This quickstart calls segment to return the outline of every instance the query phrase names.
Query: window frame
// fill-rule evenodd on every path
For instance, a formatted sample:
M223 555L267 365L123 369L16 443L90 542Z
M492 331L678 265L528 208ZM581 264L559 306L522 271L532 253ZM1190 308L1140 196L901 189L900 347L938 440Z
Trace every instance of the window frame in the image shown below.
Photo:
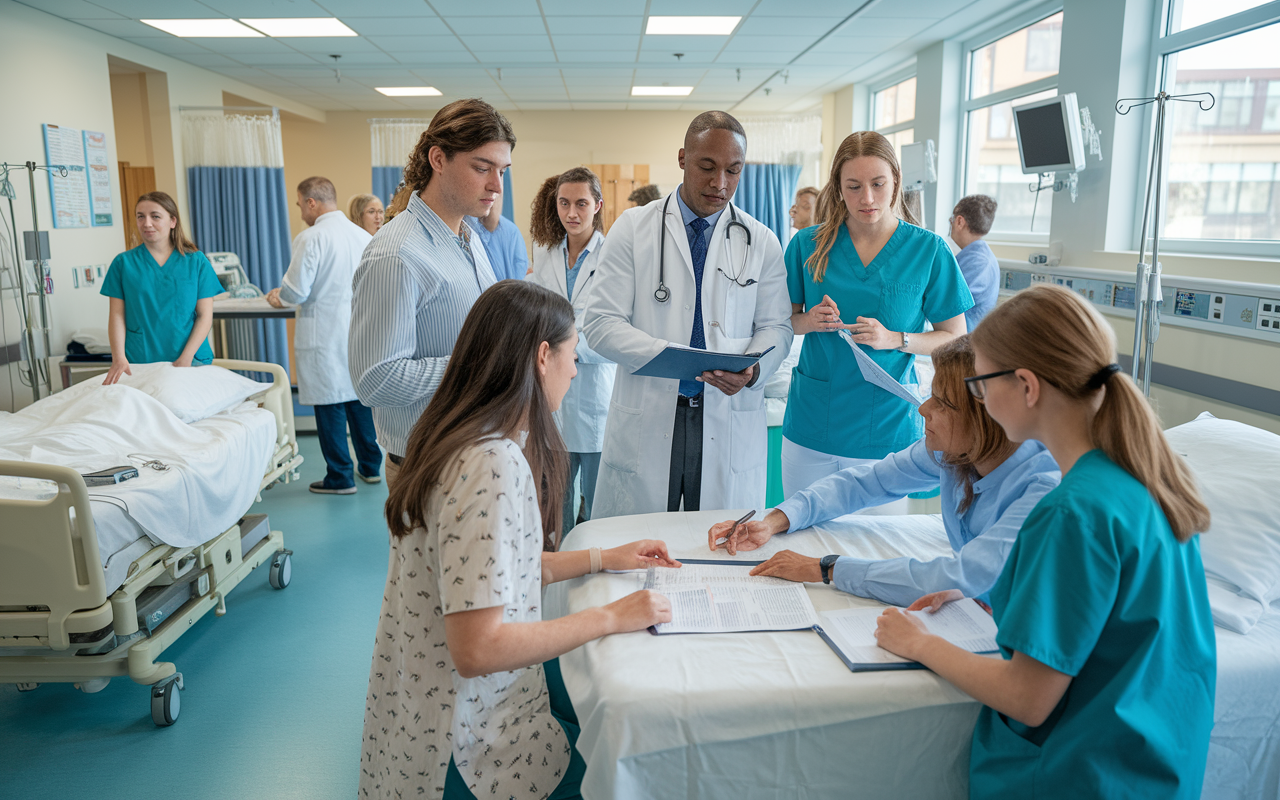
M1172 78L1168 68L1168 56L1196 47L1280 23L1280 2L1271 2L1174 33L1169 33L1174 15L1175 5L1183 0L1162 0L1157 7L1152 26L1153 34L1151 61L1148 67L1148 96L1153 96L1166 87ZM1274 259L1280 240L1191 239L1167 237L1161 232L1161 252L1197 255ZM1155 124L1154 105L1147 105L1144 114L1145 133L1134 200L1135 217L1132 239L1133 249L1140 252L1142 248L1142 226ZM1164 185L1156 188L1163 195L1162 208L1166 206L1170 171L1167 161L1162 174ZM1167 124L1165 152L1168 157L1175 132L1173 124Z
M908 66L888 73L873 81L869 81L867 85L868 91L868 128L885 136L915 127L916 118L915 109L911 119L896 123L882 128L874 127L876 106L876 97L878 93L917 77L917 65L913 63ZM917 79L917 92L920 83Z
M961 48L960 93L962 100L959 107L958 146L956 165L956 184L962 196L967 186L970 115L973 111L996 105L1026 96L1057 89L1061 73L995 92L974 99L970 97L974 52L1063 11L1063 3L1059 0L1052 0L1016 14L962 42ZM1015 244L1048 244L1052 233L1050 216L1050 231L1041 233L993 230L987 238L991 241Z

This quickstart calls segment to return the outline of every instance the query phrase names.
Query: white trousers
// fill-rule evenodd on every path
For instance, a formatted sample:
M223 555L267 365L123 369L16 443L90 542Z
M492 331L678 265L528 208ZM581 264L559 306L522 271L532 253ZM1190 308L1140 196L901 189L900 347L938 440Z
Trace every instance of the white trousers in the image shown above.
M781 452L782 477L784 496L788 498L825 477L848 467L875 463L880 459L845 458L824 453L801 446L784 437ZM866 515L904 515L909 513L909 499L905 498L882 505L861 510L855 513Z

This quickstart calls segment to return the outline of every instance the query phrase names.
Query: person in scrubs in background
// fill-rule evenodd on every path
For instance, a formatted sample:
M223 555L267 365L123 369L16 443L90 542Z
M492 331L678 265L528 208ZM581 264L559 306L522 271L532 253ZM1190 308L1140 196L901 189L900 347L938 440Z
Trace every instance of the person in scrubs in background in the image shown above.
M382 201L376 196L371 194L360 194L355 196L349 201L347 215L349 220L362 228L371 235L376 234L385 221L385 212Z
M485 217L466 216L465 221L478 236L483 245L497 279L524 279L529 270L529 262L524 239L516 224L502 215L504 199L500 193Z
M932 394L918 410L925 420L925 438L874 464L843 469L788 498L763 518L734 528L734 521L718 523L709 530L710 549L755 550L774 536L808 528L846 514L941 487L943 523L954 554L925 561L916 558L866 559L832 555L819 559L784 550L753 569L751 574L833 584L840 590L905 607L925 594L956 588L969 597L983 597L997 580L1021 525L1042 497L1059 484L1060 472L1050 453L1038 442L1012 443L966 388L964 378L974 374L973 354L967 334L939 347L932 356L935 369Z
M972 331L998 302L1000 275L998 260L983 238L990 231L998 204L992 197L976 194L964 197L956 204L949 222L949 236L960 249L956 256L957 262L974 299L974 306L965 313L968 330Z
M101 294L110 298L108 331L113 362L103 384L114 384L125 374L131 375L130 363L172 362L175 367L211 364L214 355L207 339L212 323L213 297L224 291L208 258L185 236L175 201L163 191L141 195L135 206L135 219L141 244L116 256L104 279Z
M913 214L902 206L901 172L893 147L880 133L859 131L844 139L834 157L829 179L818 202L819 220L792 238L785 255L794 334L819 334L806 337L793 377L783 424L782 475L784 494L788 497L842 468L872 463L909 446L922 435L921 421L911 404L864 379L848 343L837 332L845 328L876 363L902 384L915 384L914 354L926 354L967 331L963 315L974 303L950 249L941 237L919 226ZM868 513L906 513L906 498ZM925 333L926 320L934 329Z
M589 521L598 475L609 403L613 390L616 365L591 349L580 333L588 296L593 286L600 248L604 241L602 218L603 194L599 178L587 167L576 167L546 180L533 203L530 228L535 246L530 280L555 292L572 302L579 336L576 350L577 372L555 417L569 454L569 475L566 488L562 537L572 530L579 516L578 501L582 497L581 518Z
M970 759L970 796L1020 798L1138 797L1200 799L1214 717L1216 670L1215 636L1197 533L1208 529L1211 517L1187 465L1170 447L1147 400L1118 366L1113 330L1089 302L1063 287L1041 285L1026 289L992 311L973 335L976 375L965 380L1012 441L1041 440L1062 470L1062 481L1029 515L989 596L1003 660L976 655L929 634L917 618L890 608L878 619L877 639L882 648L919 662L983 704L974 733ZM962 597L959 591L921 597L911 608L935 610Z

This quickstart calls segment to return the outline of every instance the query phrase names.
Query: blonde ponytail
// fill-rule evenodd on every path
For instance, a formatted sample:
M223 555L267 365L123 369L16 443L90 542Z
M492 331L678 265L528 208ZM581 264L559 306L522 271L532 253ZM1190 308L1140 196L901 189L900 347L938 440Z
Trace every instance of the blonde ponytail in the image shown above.
M1027 288L993 310L971 335L974 347L997 369L1026 369L1070 398L1084 402L1100 390L1105 392L1091 426L1092 442L1115 463L1144 485L1160 506L1177 539L1183 543L1209 527L1210 515L1187 465L1173 452L1164 436L1158 417L1129 377L1114 366L1115 344L1113 331L1093 306L1072 291L1058 286L1040 285Z

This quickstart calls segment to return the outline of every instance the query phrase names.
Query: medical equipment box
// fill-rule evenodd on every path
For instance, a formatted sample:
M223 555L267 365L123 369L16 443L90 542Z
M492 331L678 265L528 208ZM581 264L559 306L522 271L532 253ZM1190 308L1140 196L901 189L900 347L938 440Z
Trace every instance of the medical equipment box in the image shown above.
M250 514L245 516L239 521L241 540L242 558L246 556L253 547L269 535L270 530L269 517L264 514Z
M152 586L146 589L138 598L136 606L139 626L150 634L155 632L168 618L176 612L189 600L200 595L197 579L205 575L204 571L193 570L170 585ZM208 584L206 579L203 583L206 588Z

